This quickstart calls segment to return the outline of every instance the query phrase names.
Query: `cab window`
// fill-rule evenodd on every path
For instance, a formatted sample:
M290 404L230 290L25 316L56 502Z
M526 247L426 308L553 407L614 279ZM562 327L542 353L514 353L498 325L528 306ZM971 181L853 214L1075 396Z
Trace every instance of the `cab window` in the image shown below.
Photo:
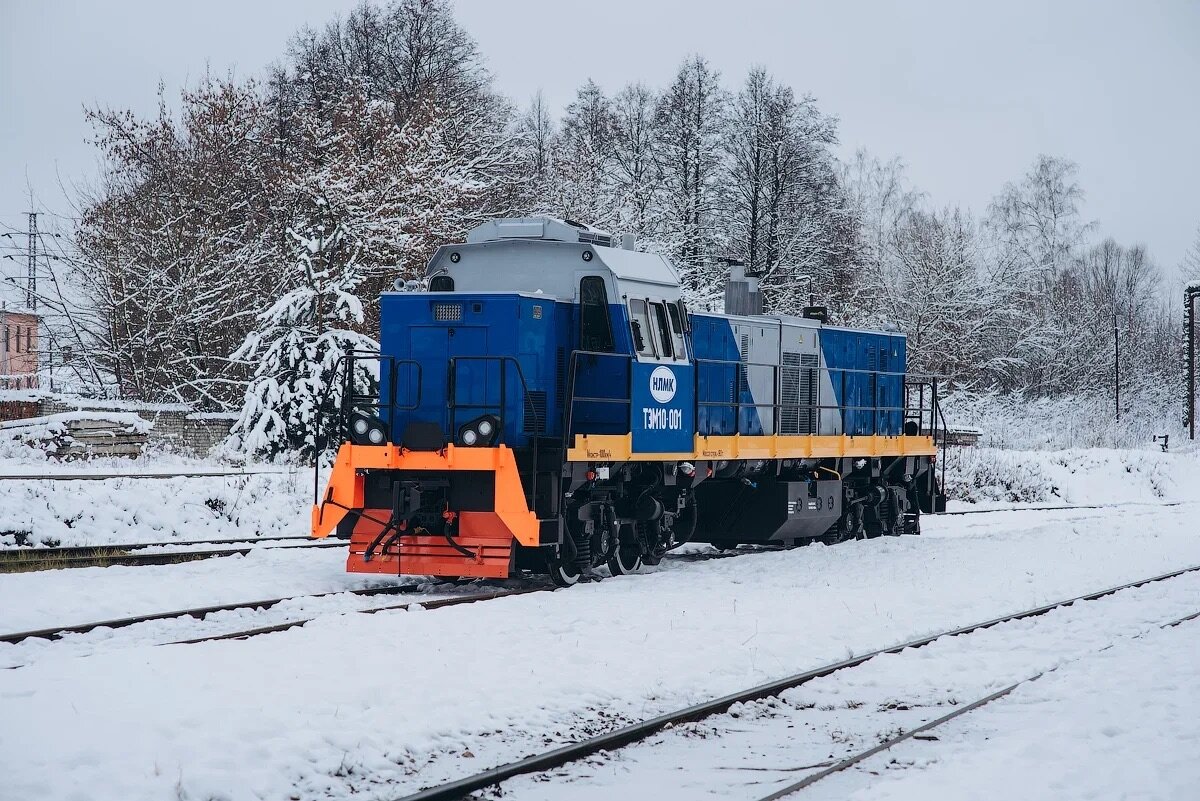
M629 301L631 330L634 347L638 354L643 356L654 357L655 353L651 336L650 319L646 300L633 299Z
M674 359L675 352L668 319L663 303L659 302L650 303L653 313L656 338L660 354L665 358Z
M667 304L667 310L669 315L672 339L674 347L675 357L680 360L686 360L687 356L682 321L679 306L678 304Z
M588 276L581 279L580 286L580 346L582 350L608 353L614 350L613 337L606 290L603 279L598 276Z

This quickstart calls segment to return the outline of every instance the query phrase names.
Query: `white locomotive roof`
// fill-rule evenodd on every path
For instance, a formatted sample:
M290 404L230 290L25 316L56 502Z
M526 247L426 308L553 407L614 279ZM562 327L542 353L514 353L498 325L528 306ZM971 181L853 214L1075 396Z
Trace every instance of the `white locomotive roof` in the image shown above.
M586 275L608 277L610 304L627 296L660 298L672 302L680 297L679 275L669 261L660 255L613 246L613 237L596 229L547 217L491 220L471 230L465 244L441 246L430 260L426 275L446 274L454 279L456 292L515 292L536 293L562 300L573 300L577 295L580 278Z

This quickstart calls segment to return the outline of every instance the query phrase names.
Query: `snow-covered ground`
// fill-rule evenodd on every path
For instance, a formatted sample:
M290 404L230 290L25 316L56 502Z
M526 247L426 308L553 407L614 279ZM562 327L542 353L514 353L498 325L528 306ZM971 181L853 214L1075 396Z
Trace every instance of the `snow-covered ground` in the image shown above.
M505 797L531 801L553 799L761 798L903 731L909 731L1016 682L1044 672L1041 682L996 705L1021 707L991 723L956 723L929 733L935 739L902 746L858 766L857 776L831 777L794 798L948 799L989 797L989 790L1025 778L1014 798L1187 797L1177 792L1200 779L1200 762L1171 741L1193 741L1200 737L1200 696L1189 690L1200 677L1200 663L1195 660L1200 624L1173 637L1158 634L1160 625L1200 610L1200 575L1190 574L1166 584L1150 585L1088 603L881 657L759 702L736 705L729 713L665 731L643 743L546 774L533 774L505 783ZM1146 785L1146 770L1127 770L1129 760L1151 750L1154 780ZM1125 702L1144 693L1153 718L1146 720ZM1113 710L1106 707L1108 694L1095 694L1119 686ZM904 776L905 769L930 770L933 778ZM904 782L874 782L879 773L896 774ZM1164 724L1156 731L1144 731L1151 722ZM1011 743L989 742L1004 733ZM1074 773L1091 779L1079 785ZM1105 681L1097 666L1112 673ZM1168 662L1163 671L1152 660Z
M254 550L244 556L233 556L162 566L80 568L0 575L0 634L236 602L354 589L374 585L399 583L396 578L345 573L346 552L339 548L302 549L282 548L269 550Z
M1200 483L1200 451L1163 452L1156 450L1078 449L1049 451L1013 450L979 447L946 449L940 457L946 461L946 488L950 509L986 508L1018 505L1097 504L1195 499Z
M1171 629L1149 628L1142 638L1117 640L1109 649L1087 656L1014 691L1010 696L939 728L937 742L910 741L860 766L860 770L815 786L807 798L865 801L923 801L946 798L989 798L1003 787L1003 797L1050 801L1074 799L1151 799L1173 801L1195 798L1200 784L1200 664L1200 621L1194 620Z
M211 798L230 799L389 798L537 751L558 742L900 641L1200 561L1195 504L992 514L926 520L926 536L856 542L702 561L672 560L650 574L441 610L324 616L300 629L244 640L184 646L103 648L87 656L44 648L33 665L0 672L1 798ZM244 596L286 594L287 559L333 559L324 552L273 551L243 559L272 589ZM1009 675L965 651L956 673L975 676L982 687ZM1200 607L1194 580L1161 589L1163 608ZM1113 613L1086 643L1099 646L1106 633L1130 634L1130 620ZM332 588L334 563L293 584L307 591ZM161 567L161 585L186 582L202 564ZM49 602L63 586L28 583L21 594ZM119 579L98 579L91 597L116 596L123 593ZM1075 650L1036 650L1036 666L1075 654ZM144 567L126 574L145 599L155 590L137 586ZM1157 610L1130 614L1144 623L1156 620ZM176 597L160 608L204 602ZM1150 746L1150 739L1125 738L1131 747ZM1122 725L1137 726L1136 708ZM1172 667L1172 682L1186 679Z
M109 460L93 463L58 464L44 459L9 460L0 469L0 548L19 545L80 545L308 534L313 490L313 472L303 468L256 467L267 472L244 475L239 467L175 456L131 462ZM1163 453L1153 449L1123 450L1010 451L985 448L950 448L944 455L951 509L1023 505L1056 505L1183 500L1193 498L1200 483L1200 451ZM169 479L121 478L99 481L62 481L3 477L7 475L127 471L141 473L174 471L229 471L229 475Z
M71 481L0 477L0 548L21 545L82 545L179 540L222 539L245 537L308 535L309 513L313 496L313 476L310 470L290 470L279 472L172 478L128 478ZM91 468L105 472L115 469L147 469L107 464ZM85 470L83 465L52 467L57 472ZM169 465L178 470L198 469L196 464L183 463ZM45 466L22 465L20 469L41 469ZM212 463L200 463L206 471L215 469ZM163 464L148 469L165 471Z

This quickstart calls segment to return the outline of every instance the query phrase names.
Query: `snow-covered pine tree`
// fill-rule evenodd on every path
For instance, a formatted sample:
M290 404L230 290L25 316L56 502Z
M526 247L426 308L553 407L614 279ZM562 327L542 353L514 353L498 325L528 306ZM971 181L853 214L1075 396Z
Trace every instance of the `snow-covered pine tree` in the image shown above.
M231 357L254 365L254 374L248 385L241 413L232 430L228 447L235 452L270 458L290 451L304 459L312 457L317 447L317 416L333 412L340 406L342 387L336 376L337 361L350 349L378 350L378 343L354 329L364 322L363 306L354 292L361 280L355 256L340 258L347 241L341 226L320 214L288 232L293 242L293 287L257 317L260 325ZM376 362L358 362L360 374L355 376L356 386L363 388L378 379ZM315 206L318 213L327 207L319 198Z

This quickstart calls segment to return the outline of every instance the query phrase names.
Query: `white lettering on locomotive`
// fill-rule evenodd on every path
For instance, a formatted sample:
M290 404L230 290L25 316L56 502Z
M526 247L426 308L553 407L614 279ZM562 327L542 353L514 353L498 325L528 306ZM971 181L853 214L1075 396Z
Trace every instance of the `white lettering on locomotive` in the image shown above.
M644 426L645 430L682 430L683 426L682 415L682 410L663 408L643 408Z
M656 402L664 404L669 402L674 398L676 391L676 378L672 370L668 367L660 365L654 369L650 375L649 384L651 395Z

